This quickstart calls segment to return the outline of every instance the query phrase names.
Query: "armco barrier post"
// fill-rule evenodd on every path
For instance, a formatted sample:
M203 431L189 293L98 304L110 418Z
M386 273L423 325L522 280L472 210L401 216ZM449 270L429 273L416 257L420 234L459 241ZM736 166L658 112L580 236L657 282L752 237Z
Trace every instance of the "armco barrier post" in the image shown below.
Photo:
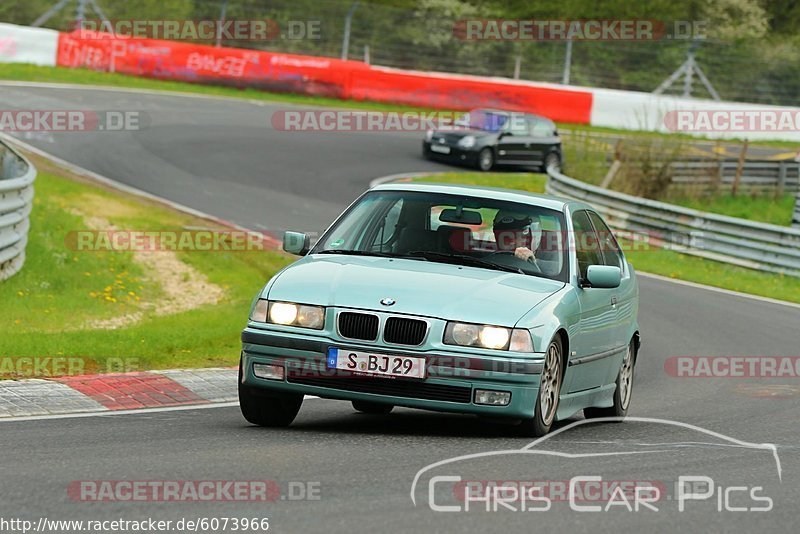
M800 191L798 191L796 195L796 199L795 204L793 215L793 219L792 223L793 227L800 228Z
M0 140L0 281L4 280L19 271L23 266L29 226L29 216L32 208L34 192L33 185L36 175L36 170L31 163Z

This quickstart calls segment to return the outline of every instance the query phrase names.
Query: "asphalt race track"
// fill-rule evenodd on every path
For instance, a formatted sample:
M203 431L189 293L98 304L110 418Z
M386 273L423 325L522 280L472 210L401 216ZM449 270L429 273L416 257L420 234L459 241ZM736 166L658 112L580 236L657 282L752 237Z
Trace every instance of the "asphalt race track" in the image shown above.
M501 532L514 530L575 532L666 531L795 531L797 503L800 499L800 459L798 423L800 384L796 379L677 378L666 372L664 363L672 356L797 356L800 309L644 277L640 278L643 349L637 367L631 417L662 419L700 427L744 442L776 444L782 477L772 454L690 428L652 421L583 425L559 433L536 448L575 454L623 453L616 455L570 458L552 455L498 455L442 466L422 474L412 503L411 492L416 473L430 464L460 455L522 448L532 440L516 437L504 426L474 418L398 409L387 417L356 414L348 403L308 398L293 426L281 431L248 426L235 407L0 423L1 517L63 519L268 517L273 532ZM375 177L394 173L450 169L421 159L418 134L306 133L273 131L269 121L272 111L291 107L216 99L85 90L1 86L0 109L62 109L141 110L150 118L147 127L137 132L34 134L21 139L61 158L130 185L253 228L277 232L289 228L319 232ZM554 502L548 511L483 510L480 503L457 513L430 510L428 486L432 475L460 475L465 480L532 480L565 481L580 475L600 475L605 480L664 481L667 496L656 504L659 510L576 512L564 502ZM268 503L75 502L66 492L70 482L84 480L263 480L277 480L284 498ZM688 475L712 477L716 484L713 496L679 510L670 481ZM763 504L724 490L737 486L756 487L774 500L772 511L730 511L731 506L757 507ZM320 491L320 499L295 501L287 491L291 482L309 483ZM434 487L436 503L457 504L445 483ZM253 291L264 282L253 280Z

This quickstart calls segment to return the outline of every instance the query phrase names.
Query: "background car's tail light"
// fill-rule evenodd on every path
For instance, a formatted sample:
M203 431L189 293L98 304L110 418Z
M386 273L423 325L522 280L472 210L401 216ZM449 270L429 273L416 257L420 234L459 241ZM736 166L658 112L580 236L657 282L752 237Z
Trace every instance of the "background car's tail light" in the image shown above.
M505 406L510 403L511 393L504 391L497 391L476 389L474 393L474 403L484 405Z

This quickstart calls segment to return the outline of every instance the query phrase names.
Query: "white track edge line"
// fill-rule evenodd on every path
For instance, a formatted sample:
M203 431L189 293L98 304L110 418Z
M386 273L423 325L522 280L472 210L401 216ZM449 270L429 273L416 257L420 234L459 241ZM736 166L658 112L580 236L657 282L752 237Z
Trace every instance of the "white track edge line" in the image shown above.
M105 416L129 415L166 412L198 410L217 408L234 407L239 406L239 401L226 401L224 402L213 402L202 404L145 408L140 409L118 410L102 410L87 412L81 412L14 417L0 417L0 423L33 421L42 420L51 420ZM310 400L320 399L320 397L314 396L305 396L303 401Z

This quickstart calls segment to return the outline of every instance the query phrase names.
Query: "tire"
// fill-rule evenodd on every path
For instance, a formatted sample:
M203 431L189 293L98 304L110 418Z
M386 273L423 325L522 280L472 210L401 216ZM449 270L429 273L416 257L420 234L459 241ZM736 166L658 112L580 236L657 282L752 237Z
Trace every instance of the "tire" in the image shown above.
M530 437L541 437L549 433L556 416L559 402L560 390L563 380L563 351L560 337L556 336L548 346L542 371L539 392L536 399L533 418L524 420L520 423L519 430L522 435Z
M495 163L494 158L494 154L492 149L488 147L484 148L478 153L477 164L478 169L484 172L488 172L493 168Z
M242 371L240 362L238 393L241 413L248 422L263 427L287 427L292 423L298 413L303 401L303 394L287 394L265 391L246 386L241 383Z
M388 414L393 410L394 406L392 405L366 401L352 401L352 406L356 411L367 414Z
M551 152L546 156L542 171L546 173L549 167L553 167L556 172L561 172L561 159L559 155L555 152Z
M624 418L627 414L631 400L634 375L635 359L635 347L633 339L629 345L616 379L616 387L614 395L614 402L613 406L606 408L584 408L584 416L588 419L604 417L615 417Z

